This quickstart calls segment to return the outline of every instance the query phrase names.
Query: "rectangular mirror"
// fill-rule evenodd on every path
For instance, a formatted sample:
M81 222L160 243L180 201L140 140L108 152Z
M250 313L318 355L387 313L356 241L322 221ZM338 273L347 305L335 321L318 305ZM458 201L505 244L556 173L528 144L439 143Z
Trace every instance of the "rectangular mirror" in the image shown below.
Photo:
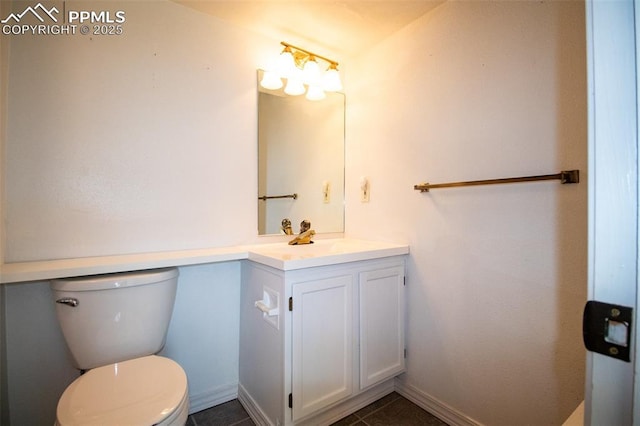
M262 88L259 83L262 77L262 70L258 70L258 235L282 234L282 222L285 218L291 221L293 234L299 233L301 220L309 220L316 233L327 233L344 232L344 178L345 96L341 93L326 93L326 98L319 101L308 101L304 95L296 96L286 95L283 90L270 90Z

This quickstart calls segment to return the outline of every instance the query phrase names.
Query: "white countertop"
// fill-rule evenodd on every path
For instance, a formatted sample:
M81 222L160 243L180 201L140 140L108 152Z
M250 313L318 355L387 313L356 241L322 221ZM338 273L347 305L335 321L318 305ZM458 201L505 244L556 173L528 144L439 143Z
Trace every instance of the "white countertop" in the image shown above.
M149 269L173 266L180 266L233 261L246 259L282 270L291 270L408 254L410 248L406 245L373 241L340 238L338 239L318 239L312 244L291 246L284 242L192 250L138 254L27 262L9 263L0 266L0 283L13 283L48 280L57 278Z
M312 244L302 245L268 244L251 247L248 258L253 261L285 271L320 266L358 261L407 254L409 253L409 247L404 245L364 240L348 239L336 239L334 240L318 240Z

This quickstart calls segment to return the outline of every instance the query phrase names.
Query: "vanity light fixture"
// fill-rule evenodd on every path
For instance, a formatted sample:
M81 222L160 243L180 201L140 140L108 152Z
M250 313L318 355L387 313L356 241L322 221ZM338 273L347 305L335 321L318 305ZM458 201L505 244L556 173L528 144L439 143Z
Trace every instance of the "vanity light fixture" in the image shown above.
M306 98L310 100L320 100L325 98L325 91L339 91L343 89L338 69L338 62L284 42L280 42L284 47L277 62L276 69L266 70L260 83L264 88L272 90L280 89L284 84L282 79L287 79L284 91L287 95L295 96L300 95L306 92ZM318 60L325 61L328 65L326 72L322 72Z
M262 79L260 84L265 88L271 90L275 90L279 89L283 87L283 83L281 79L278 74L272 71L265 71Z
M307 93L306 98L310 100L321 100L325 98L326 96L325 92L322 88L318 86L314 86L310 85L307 91Z
M305 63L303 67L303 81L307 84L311 86L318 86L320 82L320 68L314 56L310 56Z
M337 69L337 63L332 63L327 70L323 76L323 85L326 91L341 91L343 88L338 70Z
M305 88L303 83L300 79L292 77L287 78L287 84L284 91L287 94L293 96L297 96L305 93Z

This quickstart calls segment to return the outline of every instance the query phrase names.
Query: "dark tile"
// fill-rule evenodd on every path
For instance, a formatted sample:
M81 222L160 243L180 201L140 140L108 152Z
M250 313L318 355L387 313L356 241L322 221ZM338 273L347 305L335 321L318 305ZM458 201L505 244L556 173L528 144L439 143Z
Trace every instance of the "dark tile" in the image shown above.
M360 418L354 414L352 414L332 424L331 426L347 426L359 424L363 424L360 420Z
M359 418L363 418L375 411L391 403L401 397L398 393L392 392L356 412L355 415L359 417Z
M247 413L237 399L219 405L212 408L195 413L190 416L195 423L196 426L227 426L239 424L246 425L252 425L252 423ZM248 419L250 423L239 423L244 421Z
M434 416L404 398L401 397L364 418L367 425L376 426L446 426L446 424Z
M331 426L447 426L446 424L398 394L393 392L362 409L336 422ZM188 417L186 426L256 426L238 400L233 400L226 403L193 414Z

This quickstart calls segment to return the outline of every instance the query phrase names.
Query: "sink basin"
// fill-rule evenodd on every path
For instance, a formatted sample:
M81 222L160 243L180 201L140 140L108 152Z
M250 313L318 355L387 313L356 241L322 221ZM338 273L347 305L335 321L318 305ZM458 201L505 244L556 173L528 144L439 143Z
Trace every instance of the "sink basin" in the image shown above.
M364 240L348 239L329 239L325 240L316 240L313 244L301 245L289 245L285 243L269 244L252 246L249 250L248 258L253 261L284 270L290 270L372 259L405 254L409 253L409 247L404 245Z

